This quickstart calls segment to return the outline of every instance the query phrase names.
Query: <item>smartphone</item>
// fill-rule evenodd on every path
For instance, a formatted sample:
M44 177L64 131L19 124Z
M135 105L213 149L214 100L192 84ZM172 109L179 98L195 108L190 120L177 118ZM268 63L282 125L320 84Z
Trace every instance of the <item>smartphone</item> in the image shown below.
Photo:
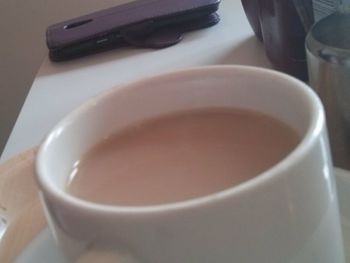
M47 28L46 35L47 46L49 50L49 56L52 61L62 61L116 48L121 46L130 45L139 47L154 48L163 48L178 43L182 38L183 33L194 30L208 27L217 24L220 19L216 12L219 8L220 0L138 0L132 2L99 11L63 22L52 25Z

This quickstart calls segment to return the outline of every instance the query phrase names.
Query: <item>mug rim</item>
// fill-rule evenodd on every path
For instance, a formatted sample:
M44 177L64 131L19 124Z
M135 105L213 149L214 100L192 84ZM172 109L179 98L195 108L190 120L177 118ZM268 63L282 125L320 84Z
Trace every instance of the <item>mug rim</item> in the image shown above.
M137 206L111 205L96 203L84 200L74 196L61 189L53 183L45 176L43 159L52 137L56 130L76 116L78 116L109 96L120 90L113 87L89 99L68 114L52 128L44 139L39 148L35 161L36 179L39 185L40 194L55 199L55 202L59 202L70 206L88 211L94 211L100 213L121 213L126 214L162 212L166 211L191 208L228 198L234 195L239 195L246 191L250 191L270 181L280 173L287 170L301 160L315 142L324 127L325 121L324 109L320 100L316 94L308 85L297 79L284 73L278 72L274 70L250 66L236 65L214 65L210 66L202 66L168 72L149 77L123 84L118 86L122 89L126 89L131 87L140 86L145 82L163 80L169 78L175 78L186 74L212 71L215 70L219 71L230 70L249 72L257 74L261 74L268 75L272 78L284 79L290 83L307 97L308 104L310 105L310 111L311 117L306 130L297 146L284 158L265 171L258 174L253 178L223 190L213 193L186 200L153 205Z

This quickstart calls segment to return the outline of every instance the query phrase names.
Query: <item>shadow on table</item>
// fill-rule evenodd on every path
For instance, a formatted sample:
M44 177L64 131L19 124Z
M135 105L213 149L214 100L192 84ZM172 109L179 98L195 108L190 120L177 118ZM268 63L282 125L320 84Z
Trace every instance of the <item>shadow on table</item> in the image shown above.
M223 53L221 57L220 57L211 64L221 64L230 65L235 64L253 66L269 68L272 68L272 66L265 54L264 46L255 36L251 36L232 48Z
M156 52L156 50L148 49L139 49L131 47L123 47L114 49L103 52L98 53L89 55L84 57L78 58L72 60L59 62L51 62L47 56L45 61L42 66L39 72L38 76L44 76L71 71L100 64L108 63L117 60L121 60L125 58L137 55L143 54L146 52Z
M47 58L39 72L38 76L46 76L84 68L100 64L102 64L124 59L133 56L139 56L159 51L158 50L134 48L132 47L124 47L112 50L95 54L65 62L52 62ZM272 67L265 55L263 44L253 36L251 36L237 45L227 48L224 50L218 50L218 56L207 61L203 61L201 65L212 64L236 64L256 66L267 67ZM187 53L182 54L179 51L179 57L176 58L177 62L183 54L184 60L188 60L189 58ZM196 56L201 56L194 50L193 55ZM185 44L189 44L189 42L185 43L181 43L178 45ZM195 58L196 62L199 59Z

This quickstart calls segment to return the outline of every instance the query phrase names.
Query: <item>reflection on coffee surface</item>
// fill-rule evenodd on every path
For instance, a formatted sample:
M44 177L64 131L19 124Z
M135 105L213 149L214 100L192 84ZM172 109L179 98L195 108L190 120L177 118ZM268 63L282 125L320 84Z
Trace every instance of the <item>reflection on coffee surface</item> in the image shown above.
M209 108L175 113L148 120L120 131L102 141L90 149L82 158L70 178L67 191L79 198L93 202L112 205L133 206L140 206L161 204L181 201L203 196L230 188L254 177L268 169L288 155L300 141L300 136L291 128L285 124L271 117L253 111L225 108Z

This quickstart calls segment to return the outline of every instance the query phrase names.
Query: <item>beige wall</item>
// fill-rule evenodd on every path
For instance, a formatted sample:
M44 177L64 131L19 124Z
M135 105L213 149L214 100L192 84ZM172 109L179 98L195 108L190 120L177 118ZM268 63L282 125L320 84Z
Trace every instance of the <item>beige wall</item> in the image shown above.
M0 0L0 107L0 154L4 146L11 131L21 107L43 58L47 52L45 44L45 30L48 25L52 23L57 22L96 10L112 6L118 3L125 2L128 0L21 0Z

